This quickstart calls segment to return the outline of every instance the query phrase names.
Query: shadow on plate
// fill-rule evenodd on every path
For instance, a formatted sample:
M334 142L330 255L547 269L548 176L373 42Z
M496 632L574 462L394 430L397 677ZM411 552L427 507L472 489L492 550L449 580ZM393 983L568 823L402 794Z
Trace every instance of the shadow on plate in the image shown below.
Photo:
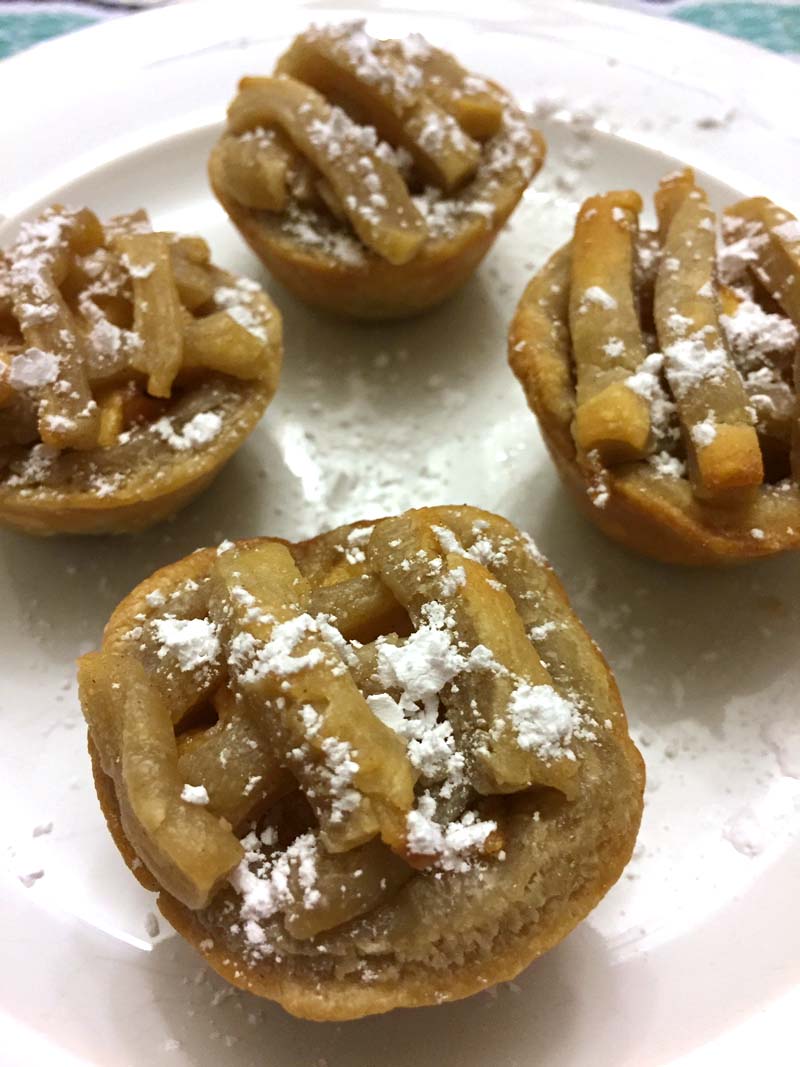
M800 878L800 852L792 848L774 862L744 892L729 900L701 925L691 925L653 951L639 953L615 968L620 989L626 990L624 1012L615 1031L625 1029L635 1034L631 1058L620 1055L594 1061L595 1067L604 1064L665 1067L739 1025L797 989L800 978L800 925L796 921L796 887ZM606 1050L610 1040L601 1028L596 1035L598 1049ZM759 979L754 982L742 981L742 968ZM719 1063L710 1050L702 1063ZM794 1042L787 1033L785 1042Z
M494 1064L512 1067L561 1062L594 1064L591 1054L595 1031L620 1011L619 990L604 941L586 924L512 982L459 1002L429 1008L403 1010L346 1023L313 1023L295 1019L273 1004L241 992L231 992L228 984L206 968L183 941L168 941L155 948L151 959L155 1001L164 1016L165 1040L178 1040L186 1062L202 1066L218 1062L221 1055L231 1067L247 1064L268 1064L273 1067L406 1067L410 1064L461 1067ZM177 975L195 975L181 982ZM620 1052L626 1039L620 1035Z

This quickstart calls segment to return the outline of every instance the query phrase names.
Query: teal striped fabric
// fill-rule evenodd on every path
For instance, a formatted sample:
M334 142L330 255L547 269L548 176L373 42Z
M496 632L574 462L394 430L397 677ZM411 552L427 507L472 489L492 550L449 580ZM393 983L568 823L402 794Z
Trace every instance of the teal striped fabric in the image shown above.
M800 57L800 4L745 0L610 0L617 5L675 19L741 38L777 52ZM127 12L155 5L166 0L108 0L91 3L8 2L0 0L0 59L45 40L84 27L104 18L121 16Z
M690 3L679 7L671 12L673 17L708 29L738 37L776 52L800 55L800 5L737 1L729 2L712 2Z
M100 16L95 12L64 9L61 5L37 4L38 10L29 10L27 6L0 2L0 59L8 56L42 41L93 24Z

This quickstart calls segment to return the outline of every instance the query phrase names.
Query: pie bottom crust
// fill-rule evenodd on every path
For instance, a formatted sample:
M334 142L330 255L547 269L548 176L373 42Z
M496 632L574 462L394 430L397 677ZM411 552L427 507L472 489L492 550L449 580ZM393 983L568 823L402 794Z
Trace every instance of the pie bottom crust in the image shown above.
M566 898L556 895L533 908L520 928L510 931L500 928L480 958L436 976L421 968L410 969L390 984L367 985L358 977L320 976L315 972L287 974L284 966L263 960L256 969L231 956L230 947L217 942L209 949L208 941L212 934L195 913L162 889L143 865L134 865L136 855L123 832L113 780L103 772L94 743L88 743L96 792L111 836L128 866L145 889L158 893L158 907L164 917L202 956L217 973L237 988L276 1002L296 1017L317 1021L346 1021L399 1008L423 1007L461 999L518 976L522 970L564 939L596 906L616 882L630 859L641 811L616 833L612 828L620 812L598 807L593 817L596 839L591 844L596 853L588 864L579 852L588 834L576 822L565 822L558 828L566 836L574 834L572 854L561 857L563 863L575 862L586 868L584 878ZM631 760L643 789L644 771L638 752ZM442 914L442 928L446 930L447 915ZM627 803L636 803L632 795Z
M455 237L429 240L420 253L406 265L393 265L374 254L369 255L363 265L351 265L325 254L305 251L298 242L281 233L280 217L244 207L224 192L218 155L213 151L209 161L209 178L214 194L244 239L269 272L302 301L343 316L367 320L381 320L414 316L442 302L464 285L491 247L522 194L522 187L515 196L508 193L496 204L491 226L483 219L476 219L461 226Z
M34 487L22 490L0 484L0 524L31 534L47 536L58 534L108 534L137 532L173 515L207 487L252 431L262 416L274 392L272 384L257 381L243 382L219 379L222 399L227 400L223 429L216 439L203 449L170 456L171 463L158 465L159 476L155 478L153 465L142 471L134 470L114 492L105 496L86 490ZM80 454L91 460L92 452Z
M542 336L541 315L537 299L537 274L523 293L509 331L509 362L538 421L542 436L559 474L583 513L609 537L631 550L665 563L693 566L724 565L752 560L800 548L800 503L797 486L785 493L772 486L762 486L744 524L739 511L705 505L697 501L686 478L661 477L644 462L625 464L603 471L602 479L578 456L571 433L572 405L563 382L568 379L557 352L530 338ZM602 491L602 507L593 502Z
M528 810L504 824L507 856L499 889L525 885L525 891L497 908L475 882L460 897L449 888L430 896L415 896L422 949L397 953L391 941L366 957L344 932L338 937L339 957L284 953L278 963L272 957L250 963L225 925L213 923L204 912L195 913L164 891L140 862L124 833L113 780L104 773L93 741L88 740L96 790L110 832L127 865L146 889L159 893L158 906L168 921L201 953L209 965L233 985L276 1002L298 1017L321 1021L348 1020L401 1007L415 1007L457 1000L510 979L559 942L595 907L619 877L630 858L641 819L645 773L642 758L628 735L625 714L612 673L578 620L572 615L573 676L585 676L596 699L592 711L604 723L602 745L591 745L582 765L578 795L568 803L554 791L536 791L537 821ZM171 587L191 576L196 578L211 566L216 550L205 549L157 573L117 607L105 632L108 641L132 620L146 591ZM549 602L569 611L566 593L548 569ZM359 973L358 965L366 961L379 980L367 982ZM465 908L466 920L459 927L458 902ZM392 899L382 909L394 907Z

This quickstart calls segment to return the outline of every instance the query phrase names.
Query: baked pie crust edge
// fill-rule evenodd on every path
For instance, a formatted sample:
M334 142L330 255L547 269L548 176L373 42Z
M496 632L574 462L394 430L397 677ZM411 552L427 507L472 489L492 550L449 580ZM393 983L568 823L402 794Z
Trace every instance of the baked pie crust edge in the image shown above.
M581 512L606 535L628 549L661 562L691 566L729 565L800 549L800 494L795 481L783 493L771 484L761 484L743 522L741 511L698 501L687 478L661 478L643 462L622 463L598 469L579 453L572 435L575 410L573 356L570 351L567 362L558 342L563 325L547 312L548 296L556 275L563 276L563 264L570 247L566 245L554 253L531 278L521 296L508 330L508 364L520 383L560 477L573 496ZM662 186L677 178L684 181L691 171L665 179ZM599 491L603 497L601 506L594 502Z
M496 137L512 156L498 176L489 196L494 210L489 221L484 214L460 221L454 234L430 234L414 257L401 265L390 262L370 250L357 237L364 255L360 264L348 263L322 249L307 250L300 241L282 232L280 214L245 206L225 189L223 147L227 129L212 150L207 167L212 190L238 231L267 269L300 300L343 316L367 320L379 320L414 316L440 303L462 286L483 259L544 162L547 147L541 133L535 129L507 91L489 79L479 78L460 67L454 57L414 35L410 60L403 49L405 41L375 39L364 33L363 20L357 23L308 28L300 34L276 64L275 73L315 92L319 87L314 76L308 77L302 59L299 68L293 58L296 50L317 38L348 44L351 31L360 38L356 51L366 46L368 66L385 62L381 46L399 46L405 63L414 65L417 42L472 81L481 83L485 94L493 95L502 117L494 133L475 134L482 158ZM507 116L517 126L525 124L528 142L522 147L505 123ZM382 80L372 72L365 76L358 92L369 92ZM446 197L469 190L482 173L480 166L460 189L450 189ZM424 97L437 98L426 71ZM355 124L362 130L373 128L368 114ZM468 134L464 118L457 122L459 137ZM333 85L333 103L340 102L339 85ZM406 122L394 116L389 123ZM331 96L330 86L321 95ZM257 79L244 79L241 86ZM450 121L453 111L443 117Z
M422 965L408 965L398 978L386 983L367 984L357 975L319 977L314 971L288 973L284 967L265 958L254 967L232 954L230 945L210 941L210 931L191 910L164 890L137 857L123 830L114 782L101 768L98 752L90 736L89 747L96 790L110 833L129 868L145 888L158 893L158 907L173 927L201 953L214 970L236 987L277 1002L295 1016L320 1021L342 1021L403 1007L417 1007L457 1000L513 978L532 962L563 939L599 902L619 877L632 855L642 813L644 782L644 761L627 733L627 721L616 684L608 665L571 609L562 585L546 565L549 594L567 610L579 640L581 668L589 672L594 690L602 695L611 720L606 721L614 746L603 753L609 761L598 763L586 776L586 787L578 801L562 806L555 844L549 849L543 869L537 869L538 896L525 921L497 925L479 958L464 964L454 960L449 970L433 972ZM156 573L119 604L106 629L106 637L131 626L147 592L181 582L181 576L197 575L212 564L217 550L205 549ZM566 900L559 886L565 869L581 871ZM359 523L334 532L344 535ZM474 516L488 514L469 507ZM278 540L270 538L235 544Z
M91 210L51 206L21 225L18 237L0 256L0 315L21 333L21 342L0 329L0 410L16 399L32 401L40 438L6 437L2 445L27 448L27 455L0 464L0 525L35 535L128 533L139 531L174 514L205 489L254 429L277 391L283 357L282 316L276 305L258 285L217 265L202 237L152 231L151 220L142 209L101 222ZM42 417L53 378L10 384L15 358L45 361L57 361L56 388L63 386L61 365L73 350L77 355L77 373L94 404L102 426L114 403L130 388L129 402L152 404L152 410L126 420L124 413L109 440L97 432L88 445L43 448ZM207 414L217 415L219 428L204 439L167 444L174 416L188 424ZM127 328L94 300L123 300L132 320ZM31 331L54 320L70 329L42 341ZM156 313L143 314L154 302L136 291L136 284L156 286ZM144 432L156 434L154 448L141 441ZM26 310L27 324L15 312L15 300ZM173 366L175 333L179 338L178 366ZM70 330L82 344L71 348ZM241 335L251 344L243 357ZM33 468L18 475L14 464ZM65 303L64 287L70 286L70 304ZM136 242L157 242L144 249Z
M51 536L62 534L113 534L136 533L174 515L208 487L240 448L261 419L274 395L274 386L265 381L235 383L247 387L235 417L235 431L225 427L215 440L194 456L175 458L169 469L169 477L157 482L143 478L133 494L126 484L106 498L87 492L58 493L62 500L53 501L50 490L30 491L27 495L13 488L0 486L0 525L34 535Z

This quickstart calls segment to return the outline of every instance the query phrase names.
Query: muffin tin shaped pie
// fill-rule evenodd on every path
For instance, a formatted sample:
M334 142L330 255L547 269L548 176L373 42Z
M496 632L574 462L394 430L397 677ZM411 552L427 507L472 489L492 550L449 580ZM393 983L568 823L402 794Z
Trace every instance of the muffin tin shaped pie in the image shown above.
M379 319L413 315L442 301L466 281L490 247L544 159L544 142L504 89L463 69L455 59L416 35L402 40L379 40L369 36L361 22L340 25L311 28L298 37L278 62L272 77L244 77L228 110L227 128L211 154L209 172L213 191L239 231L270 272L304 301L355 318Z
M205 487L255 426L276 390L282 357L281 314L257 284L212 265L207 244L200 238L153 231L144 211L110 219L104 226L89 209L73 210L55 206L22 227L15 243L0 256L0 523L35 534L120 532L137 530L172 514Z
M746 199L724 210L719 236L716 217L690 169L665 177L655 195L658 229L640 229L641 197L631 190L590 197L580 208L571 242L558 251L530 282L517 308L509 336L509 361L525 390L557 468L587 514L605 533L632 549L667 562L703 564L744 560L800 547L800 441L798 415L800 296L800 222L765 198Z
M201 550L151 576L122 602L107 625L100 650L82 657L78 671L98 796L114 840L139 881L158 893L162 913L227 980L309 1019L340 1019L461 998L514 975L567 934L603 897L630 857L640 820L644 774L611 672L570 607L561 585L527 536L497 516L469 507L440 507L345 527L297 545L263 538Z

